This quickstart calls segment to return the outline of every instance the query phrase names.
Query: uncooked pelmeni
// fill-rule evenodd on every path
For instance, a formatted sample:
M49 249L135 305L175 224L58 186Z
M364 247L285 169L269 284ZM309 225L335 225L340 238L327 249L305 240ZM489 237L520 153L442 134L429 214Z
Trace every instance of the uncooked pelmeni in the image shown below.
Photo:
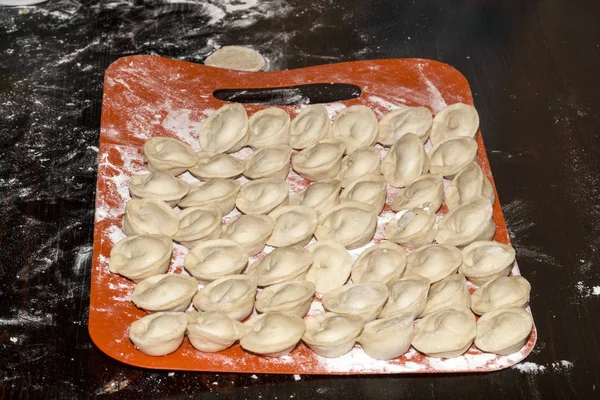
M191 249L184 259L184 265L186 270L202 284L204 284L226 276L240 273L246 266L248 262L248 254L244 248L238 243L232 240L226 239L204 240Z
M224 179L231 178L235 178L242 174L245 170L245 165L243 161L231 155L222 153L200 152L198 154L198 162L192 167L188 169L190 173L199 179L206 180L219 178Z
M356 178L350 181L340 195L341 204L351 201L355 201L363 203L371 207L373 212L378 216L384 208L387 195L387 185L383 177L378 174L368 174Z
M274 221L274 227L271 235L267 240L267 244L274 247L282 247L298 245L304 247L312 238L318 222L318 218L317 214L312 208L304 206L281 206L272 211L269 215Z
M129 338L137 349L146 354L152 356L163 356L171 353L177 350L183 342L187 324L187 318L183 312L159 312L144 317L133 322L129 329Z
M145 279L137 283L131 295L131 300L136 306L149 312L170 311L185 311L190 305L193 297L196 293L198 289L198 283L193 277L177 274L160 274Z
M261 355L272 357L281 357L291 352L297 345L305 331L305 324L302 318L291 314L275 313L263 314L252 318L244 324L244 335L240 341L240 345L244 350Z
M235 205L236 197L240 189L240 182L232 179L223 179L217 178L191 184L188 194L177 204L182 208L193 207L218 208L223 216L229 214L233 209Z
M263 287L285 282L304 279L306 273L312 262L312 256L307 250L301 247L296 246L294 247L284 247L276 248L264 257L250 266L248 271L248 275L254 277L258 285Z
M422 175L428 173L430 166L430 161L428 156L425 151L424 147L417 135L411 133L407 133L400 138L389 150L382 163L381 172L385 179L391 186L398 187L405 187Z
M335 178L341 169L345 146L341 140L335 139L326 139L302 150L292 158L292 166L295 171L304 178L310 181L317 181Z
M283 144L288 145L290 140L290 116L282 109L274 107L270 107L259 111L255 113L249 118L248 137L248 145L254 149L258 149L270 146Z
M384 241L365 250L355 261L352 269L351 276L353 283L377 282L383 283L390 286L400 278L405 270L407 258L404 248L394 243L388 241Z
M410 348L414 335L414 316L411 314L405 314L400 316L383 319L379 319L365 324L363 331L357 340L361 345L366 354L373 358L381 360L389 360L397 358L406 353Z
M140 281L151 276L165 273L168 269L173 251L173 243L170 237L163 235L134 235L123 239L116 243L111 250L110 254L109 267L110 272L122 275L136 282Z
M476 321L475 317L469 310L465 309L458 310L454 309L447 309L429 315L416 322L415 327L415 333L412 344L417 350L431 357L446 358L458 357L467 351L471 346L476 335Z
M255 296L257 289L256 283L254 279L247 275L230 275L211 282L198 291L192 300L195 308L202 311L216 311L223 312L231 318L240 321L246 318L252 313L254 306Z
M475 241L482 240L490 240L494 237L496 226L493 217L492 205L488 199L484 198L480 198L472 202L464 204L446 214L440 221L436 241L441 244L445 244L459 247L463 247Z
M151 172L162 171L167 172L175 176L181 174L191 167L196 164L198 157L195 151L187 144L176 139L164 137L153 137L145 142L143 148L143 154L144 162L148 162L148 168Z
M438 211L442 204L444 189L444 181L442 175L436 174L427 174L419 177L414 180L407 186L399 191L396 197L391 201L390 208L397 212L403 210L418 207L428 207L434 212Z
M421 276L427 279L433 284L443 279L456 272L461 265L463 258L461 251L455 247L446 245L432 244L420 248L408 255L407 262L407 273Z
M316 104L308 106L304 109L292 120L290 130L290 146L295 149L301 150L311 146L323 139L329 136L331 128L331 124L329 120L328 112L324 105Z
M344 109L338 113L333 123L332 130L332 137L341 139L345 145L345 152L348 154L352 153L360 147L372 145L375 141L377 135L378 125L377 119L373 110L366 106L362 105L355 105Z
M456 103L446 107L436 114L433 120L430 136L431 143L435 145L445 140L458 137L465 137L474 138L479 127L479 117L475 108L469 105L461 103Z
M531 286L527 280L521 276L511 276L498 278L483 285L477 289L471 296L471 308L477 315L482 315L492 310L503 307L523 307L528 303L530 294Z
M525 309L518 307L509 307L496 309L480 317L476 324L477 331L475 339L475 346L484 352L502 355L506 355L514 353L520 350L524 345L532 330L533 324L533 320L530 314Z
M301 191L296 193L290 198L289 203L291 205L301 205L311 207L320 215L329 211L340 203L340 195L341 181L332 179L312 183Z
M447 187L444 193L446 204L449 210L453 210L461 205L475 200L480 197L488 198L493 204L495 197L494 191L489 180L484 176L480 166L477 163L473 162L468 164L458 171L453 180L450 186Z
M462 251L462 263L459 272L466 276L469 281L479 286L497 278L509 275L515 263L515 250L511 246L493 241L476 241L465 247Z
M348 249L353 249L361 247L370 242L375 233L377 225L377 216L373 211L372 207L363 203L353 201L349 201L335 207L327 213L319 216L319 224L315 232L315 237L319 240L332 240L338 242Z
M221 215L219 209L215 208L210 209L199 207L190 207L182 211L178 214L179 222L179 230L173 235L173 239L186 247L191 248L202 241L216 239L221 235Z
M289 186L287 182L282 180L265 178L266 179L259 179L247 182L240 188L235 204L240 211L245 214L267 214L272 211L275 207L287 204L289 193Z
M360 316L365 323L376 319L379 315L388 297L389 291L387 286L381 283L361 283L359 284L348 284L330 291L323 295L322 302L325 309L331 312L344 315L353 315Z
M449 179L453 179L458 172L463 168L477 159L477 142L473 139L466 137L449 139L434 146L429 153L430 167L431 174L440 174Z
M446 309L452 308L457 309L469 309L471 305L470 293L466 285L466 278L460 274L453 274L434 284L430 288L426 305L424 310L421 314L421 317Z
M221 238L233 240L241 245L245 249L250 257L261 252L265 247L267 239L271 234L274 226L273 221L269 216L261 215L240 215L232 219L223 226Z
M415 249L423 246L432 243L438 231L435 212L428 208L417 208L419 207L401 211L396 214L391 221L388 222L384 229L384 238L406 247Z
M262 148L254 152L244 160L245 166L245 170L244 174L247 178L252 179L269 178L285 180L288 175L290 167L290 161L292 150L287 144L282 144Z
M315 284L315 288L317 292L323 294L328 292L333 289L343 286L347 281L350 275L352 267L352 259L345 247L338 243L330 240L316 241L307 248L313 258L313 262L306 275L306 280Z
M381 155L380 150L374 147L369 146L367 147L362 147L353 152L342 159L342 164L341 169L338 175L338 179L342 181L342 187L346 187L354 180L368 174L379 174L381 166Z
M226 104L214 112L205 120L200 129L199 134L199 142L203 151L215 153L233 153L245 146L248 140L248 118L245 108L240 104L235 103L233 104Z
M210 66L220 68L244 71L261 71L265 66L265 59L259 52L251 48L247 47L231 45L232 46L224 46L218 49L205 59L204 64Z
M179 220L177 215L168 204L161 200L156 198L143 198L139 199L133 199L126 203L122 229L127 236L138 235L165 235L171 237L178 231L179 225Z
M384 146L391 146L396 142L404 135L408 133L412 133L417 135L422 143L425 143L428 139L433 120L431 111L425 107L407 107L391 111L379 121L379 125L377 137L377 141Z
M153 197L158 198L166 202L170 207L175 207L179 201L189 192L189 183L175 177L167 172L161 171L148 174L135 175L131 177L130 187L129 187L132 198L140 198Z
M401 278L393 284L390 291L388 300L385 305L379 317L382 318L388 318L400 316L406 314L410 314L415 318L421 314L425 307L429 291L430 285L428 280L420 276L414 275L409 275Z
M349 352L355 345L356 339L362 330L364 325L362 317L351 315L339 315L334 313L326 312L314 316L310 316L305 319L306 329L302 339L316 354L325 357L339 357Z
M198 350L204 352L217 352L231 347L234 343L242 338L244 332L242 323L229 317L223 313L215 311L210 311L206 312L186 312L187 322L186 334L192 346Z
M311 306L315 290L315 286L312 282L302 281L293 281L269 286L257 294L255 305L257 311L261 313L269 313L278 312L295 315L299 317L304 317L308 312Z

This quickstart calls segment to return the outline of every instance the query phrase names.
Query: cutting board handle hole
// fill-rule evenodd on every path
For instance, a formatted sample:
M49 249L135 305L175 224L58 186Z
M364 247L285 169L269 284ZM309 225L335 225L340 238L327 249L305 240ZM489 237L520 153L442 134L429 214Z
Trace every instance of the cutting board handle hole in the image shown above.
M329 103L353 99L359 97L362 92L361 88L355 85L350 84L332 83L322 83L280 87L241 89L218 89L213 92L213 96L222 101L235 102L245 104L256 104L278 106L290 106L312 104Z

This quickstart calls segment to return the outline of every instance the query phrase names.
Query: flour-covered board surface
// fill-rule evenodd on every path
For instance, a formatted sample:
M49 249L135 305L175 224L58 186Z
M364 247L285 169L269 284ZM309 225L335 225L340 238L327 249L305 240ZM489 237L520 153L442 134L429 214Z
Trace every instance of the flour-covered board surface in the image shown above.
M419 59L395 59L332 64L295 70L257 73L232 71L152 56L135 56L121 59L110 66L105 75L97 189L89 326L90 335L97 346L111 357L129 364L150 368L224 372L305 374L439 373L458 372L484 372L506 368L524 359L533 349L537 336L535 326L523 349L507 356L482 353L473 346L463 356L447 359L427 357L412 348L400 358L383 362L371 358L357 345L349 354L336 358L319 357L302 343L288 355L278 358L262 357L245 352L237 345L218 353L203 353L194 349L186 339L177 352L161 357L148 356L135 349L128 335L129 325L144 316L145 312L135 307L130 298L136 284L108 270L110 252L115 243L124 237L122 222L126 202L130 200L129 187L131 175L146 171L142 157L142 146L147 139L157 136L176 137L200 151L197 135L202 122L213 112L226 103L211 95L216 89L245 89L327 83L343 83L357 85L363 91L359 98L324 104L332 121L340 110L359 104L371 107L379 120L393 109L409 106L425 106L435 114L447 105L460 102L473 105L469 86L464 76L450 66L435 61ZM394 214L389 205L399 191L389 186L386 204L378 219L377 230L372 242L363 247L349 251L354 261L366 248L383 240L383 226ZM497 228L494 241L510 244L497 194L493 206L493 218ZM485 176L494 184L480 132L476 136L478 145L477 160ZM185 273L182 260L189 250L175 243L170 272ZM303 189L310 183L291 170L287 180L290 186L290 195ZM309 104L281 107L293 118ZM269 105L244 104L249 116ZM323 311L319 298L313 302L309 316ZM243 159L252 152L248 147L234 154ZM181 177L189 182L196 180L188 172ZM239 213L236 209L222 220L227 221ZM444 205L438 213L438 217L448 212ZM516 263L511 274L520 275ZM383 157L388 149L379 146ZM262 258L263 252L251 258Z

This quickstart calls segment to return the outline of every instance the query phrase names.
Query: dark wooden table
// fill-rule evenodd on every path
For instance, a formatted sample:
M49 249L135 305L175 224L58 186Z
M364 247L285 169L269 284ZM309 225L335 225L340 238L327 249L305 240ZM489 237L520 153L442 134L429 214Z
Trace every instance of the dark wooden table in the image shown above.
M222 0L118 1L60 0L26 8L0 8L0 398L84 398L111 394L118 398L237 398L242 399L345 398L416 398L473 399L597 398L600 387L600 209L599 203L600 135L600 1L503 1L499 0L433 1ZM522 273L533 285L531 303L539 334L538 345L528 360L529 372L514 368L488 374L354 377L209 374L143 370L119 363L104 355L91 343L87 329L94 202L103 72L112 61L129 54L156 54L200 63L217 45L242 44L254 46L270 60L270 69L286 69L350 60L410 57L432 58L454 65L471 83L494 176Z

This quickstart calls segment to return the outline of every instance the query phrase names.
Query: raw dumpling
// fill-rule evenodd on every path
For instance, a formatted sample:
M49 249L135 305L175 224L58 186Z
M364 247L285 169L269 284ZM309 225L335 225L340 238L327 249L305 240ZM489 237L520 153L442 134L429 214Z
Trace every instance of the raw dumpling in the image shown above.
M338 242L348 249L353 249L361 247L369 243L375 234L377 222L377 215L372 211L372 207L362 203L353 201L349 201L335 207L329 212L321 216L315 234L316 240L332 240Z
M474 139L466 137L459 137L461 138L449 139L434 146L429 153L430 167L431 174L440 174L449 179L451 179L463 168L467 165L475 161L477 156L477 143Z
M471 305L470 293L466 285L466 280L464 276L460 274L452 274L444 279L432 285L431 285L426 305L421 317L446 309L452 308L457 309L469 309Z
M288 145L290 138L290 116L282 109L274 107L270 107L259 111L253 114L249 119L248 136L248 145L254 149L259 149L264 147L282 144Z
M181 174L191 167L196 164L198 157L192 147L187 144L176 139L164 137L153 137L145 142L143 148L143 154L144 162L148 162L148 169L152 172L163 171L175 176Z
M411 314L405 314L400 316L372 321L366 324L361 334L357 340L361 345L363 349L370 357L381 360L389 360L397 358L406 353L409 349L414 336L414 316Z
M428 173L430 166L430 160L418 136L412 133L407 133L400 138L389 150L382 163L381 172L388 184L395 187L405 187L422 175Z
M285 180L289 173L292 148L285 144L281 145L275 145L268 147L261 148L253 153L244 160L246 169L244 175L249 179L271 178Z
M465 137L474 138L479 127L479 117L475 108L469 105L461 103L456 103L446 107L436 114L433 120L430 137L432 144L435 145L445 140L458 137Z
M199 207L192 207L184 210L178 214L179 220L179 228L175 235L173 235L173 240L177 241L186 247L191 248L202 241L216 239L221 235L221 215L219 209L207 209Z
M493 214L492 205L488 199L480 198L479 199L469 203L464 204L446 214L439 223L439 229L436 237L436 241L441 244L445 244L459 247L463 247L475 241L482 240L490 240L494 237L496 226L493 220Z
M234 209L236 197L240 189L240 181L229 179L222 179L218 178L201 182L193 183L190 187L189 193L177 204L182 208L193 207L218 208L223 216L228 214Z
M476 326L477 331L475 339L475 345L481 350L488 353L492 353L500 355L506 355L514 353L520 350L524 345L532 330L533 324L533 320L530 314L525 309L518 307L509 307L496 309L480 317Z
M363 328L364 323L361 317L352 315L338 315L334 313L328 312L313 316L305 318L306 330L302 338L305 343L317 354L324 357L339 357L349 352L354 346L357 338Z
M136 306L149 312L170 311L185 311L190 305L193 297L196 293L198 289L198 283L193 277L177 274L160 274L145 279L137 283L131 295L131 299Z
M351 277L353 283L378 282L383 283L389 286L398 280L402 275L405 269L407 258L405 250L400 246L391 242L384 241L365 250L355 261L352 270Z
M482 197L489 199L492 204L495 198L495 194L490 182L484 175L480 167L477 163L473 162L468 164L458 171L449 187L445 190L444 195L448 209L452 210L462 205Z
M186 312L187 322L186 334L192 346L198 350L204 352L218 352L230 347L237 341L241 339L244 331L242 323L231 318L223 313L215 311L210 311L206 312Z
M234 178L242 174L245 170L245 165L243 161L229 154L205 152L198 152L198 162L188 171L194 176L202 180L214 179L221 178L221 179Z
M109 268L110 272L119 274L137 282L154 275L162 274L167 272L171 259L173 248L173 242L168 236L160 235L135 235L123 239L116 243L111 250L109 264Z
M482 315L492 310L503 307L523 307L528 303L530 294L531 286L527 280L521 276L513 276L509 277L502 277L489 282L476 289L471 296L471 308L477 315Z
M233 240L222 239L211 240L203 241L193 247L189 253L185 256L184 261L185 269L201 283L204 284L229 275L240 273L246 266L248 262L248 254L242 246Z
M141 199L132 199L126 204L125 215L123 221L123 231L127 236L138 235L165 235L171 237L178 231L179 225L179 220L177 215L169 205L160 199L154 198L143 198Z
M304 178L310 181L317 181L335 178L338 174L342 165L342 158L344 154L345 146L342 141L335 139L326 139L306 148L295 155L292 159L292 166L295 171Z
M189 192L189 183L177 178L167 172L159 171L148 174L134 175L131 179L130 187L129 187L132 198L141 198L154 197L162 200L172 207L176 206L179 201Z
M347 314L360 316L365 323L377 318L381 311L388 297L389 292L387 286L381 283L360 283L358 284L348 284L330 291L323 295L322 302L325 309L338 314L347 315Z
M248 119L246 111L241 104L234 103L224 105L209 116L202 125L199 132L199 142L203 151L215 153L233 153L245 146L248 140Z
M197 295L193 299L193 303L195 308L202 311L216 311L223 312L231 318L240 321L249 316L252 312L257 288L255 280L246 275L231 275L216 280L208 284L198 291Z
M263 314L252 318L244 324L245 333L240 342L242 348L250 352L266 356L275 357L279 357L287 354L293 350L300 340L305 330L305 324L302 318L291 314L273 313L268 314Z
M264 249L267 239L271 235L274 226L273 221L269 216L261 215L240 215L227 222L223 227L222 238L233 240L243 246L250 257L259 253Z
M267 244L274 247L282 247L298 245L303 247L310 241L317 226L318 220L317 214L312 208L304 206L283 206L275 209L268 215L274 220L274 226L272 234L267 240Z
M408 255L407 262L407 273L421 276L427 279L432 283L437 282L456 272L462 262L462 254L460 250L455 247L446 245L432 244L420 248Z
M384 234L385 238L403 246L411 248L417 248L432 243L437 233L436 215L434 211L428 208L417 208L419 207L401 211L396 214L390 222L388 222L384 229Z
M161 356L169 354L177 350L183 342L187 323L187 319L184 313L180 312L161 312L148 315L132 323L129 329L129 338L137 349L146 354L152 356Z
M332 137L341 139L345 145L345 150L347 154L352 153L360 147L372 145L375 141L377 134L378 126L378 122L374 112L369 107L362 105L355 105L344 109L338 113L332 127Z
M370 206L376 215L380 214L384 207L387 195L387 185L383 177L378 174L369 174L356 178L348 183L347 187L341 192L340 197L342 204L349 201L357 201Z
M447 309L429 315L416 322L415 327L415 335L412 344L417 350L431 357L450 358L457 357L466 352L472 344L476 334L476 323L475 316L468 310Z
M325 180L312 183L304 189L292 196L289 202L290 205L301 205L313 208L317 213L319 215L326 213L339 204L340 200L340 194L341 182L338 180Z
M427 107L407 107L392 111L383 117L379 122L377 141L384 146L391 146L399 140L404 135L408 133L412 133L417 135L422 143L425 143L428 137L433 120L431 112Z
M303 279L312 262L312 257L308 251L301 247L296 246L294 247L284 247L276 248L270 253L249 267L248 274L255 277L258 285L262 287L280 283Z
M213 67L239 71L261 71L265 66L266 62L264 57L259 52L252 48L243 46L228 45L219 48L208 56L204 61L205 65Z
M345 247L338 243L330 240L326 240L315 242L308 247L308 251L312 254L313 262L306 275L306 280L315 284L316 291L323 294L328 292L333 289L343 286L349 278L352 267L352 259Z
M414 318L422 314L425 308L430 286L429 281L422 277L414 275L408 275L398 280L391 288L388 300L383 309L379 317L384 318L396 317L406 314L410 314Z
M315 290L315 286L312 282L302 281L293 281L269 286L257 294L255 306L257 311L261 313L271 313L278 312L295 315L299 317L304 317L308 312L311 306Z
M317 104L311 105L302 110L294 119L291 123L290 134L290 146L295 149L301 150L311 146L330 135L331 125L327 110L323 105Z
M426 174L419 177L414 180L407 186L403 189L400 189L397 195L391 203L390 208L396 212L407 209L418 207L428 207L434 212L438 211L442 204L444 189L444 181L441 175Z
M249 214L267 214L272 211L275 207L286 204L288 199L289 191L289 186L287 182L281 180L271 179L257 179L246 183L241 187L235 203L237 207L242 213Z
M515 263L515 251L511 246L493 241L476 241L465 247L462 251L462 264L459 270L471 282L479 286L497 278L509 275Z
M381 166L381 154L379 149L370 146L368 147L362 147L353 152L342 159L342 166L337 178L342 181L342 187L346 187L354 180L368 174L379 174Z

